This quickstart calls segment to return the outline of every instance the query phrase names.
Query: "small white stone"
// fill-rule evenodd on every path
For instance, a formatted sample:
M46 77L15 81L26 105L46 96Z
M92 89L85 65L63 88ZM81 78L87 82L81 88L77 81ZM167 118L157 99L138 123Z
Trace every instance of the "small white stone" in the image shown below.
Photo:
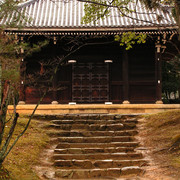
M69 102L69 105L76 105L76 102Z

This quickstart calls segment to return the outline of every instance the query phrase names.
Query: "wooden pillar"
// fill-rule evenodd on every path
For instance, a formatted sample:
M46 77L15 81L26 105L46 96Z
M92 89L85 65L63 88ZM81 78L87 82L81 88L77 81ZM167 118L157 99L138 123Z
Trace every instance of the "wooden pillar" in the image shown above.
M156 81L156 104L163 104L162 99L162 61L161 50L160 37L159 35L158 40L156 46L155 66L156 67L155 69L156 73L155 71L156 75L155 73Z
M128 54L126 50L124 48L123 55L123 83L124 81L123 86L123 104L130 104L129 99L129 73L128 58Z
M57 71L54 75L52 84L53 90L52 92L53 100L51 103L52 104L58 104L57 95ZM57 43L57 38L58 37L54 36L53 41L54 45L58 44ZM54 46L53 55L55 52L55 47L57 46Z
M52 100L51 104L58 104L57 97L57 73L56 73L53 78L53 84L52 82L53 86L53 92L52 90L53 102Z
M20 50L21 55L20 66L20 89L19 96L19 100L18 104L20 105L25 104L25 71L24 73L25 69L25 65L23 55L24 54L24 50L22 47ZM23 41L23 37L21 37L20 40L21 43Z
M105 104L112 104L111 99L111 94L110 81L110 71L112 68L113 59L111 63L111 60L108 64L107 62L107 72L108 70L107 74L108 84L107 86L108 90L107 89L108 97L108 102L105 102Z
M18 104L25 104L25 87L24 82L25 84L24 77L24 60L22 57L20 64L20 89L19 96L19 100Z

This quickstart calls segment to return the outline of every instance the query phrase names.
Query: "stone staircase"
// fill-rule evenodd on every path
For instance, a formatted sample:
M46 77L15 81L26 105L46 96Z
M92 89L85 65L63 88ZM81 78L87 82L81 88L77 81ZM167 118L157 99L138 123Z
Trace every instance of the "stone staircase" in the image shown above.
M139 175L144 171L142 166L147 165L147 161L144 159L142 154L136 151L136 149L139 145L134 136L138 133L136 126L138 122L136 116L132 115L112 115L104 114L99 115L95 114L83 115L78 115L73 114L69 115L60 115L55 117L55 120L51 120L51 124L49 126L50 131L49 135L54 138L57 144L56 148L54 150L53 160L55 168L55 179L98 179L119 178L125 175Z

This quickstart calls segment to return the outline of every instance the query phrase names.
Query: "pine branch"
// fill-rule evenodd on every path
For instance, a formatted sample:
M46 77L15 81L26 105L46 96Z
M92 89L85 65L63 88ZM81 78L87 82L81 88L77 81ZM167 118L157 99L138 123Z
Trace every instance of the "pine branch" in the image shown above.
M16 113L12 123L11 127L9 131L8 136L1 150L0 155L0 163L2 163L5 157L4 156L5 153L7 149L11 139L16 126L19 115L20 114Z

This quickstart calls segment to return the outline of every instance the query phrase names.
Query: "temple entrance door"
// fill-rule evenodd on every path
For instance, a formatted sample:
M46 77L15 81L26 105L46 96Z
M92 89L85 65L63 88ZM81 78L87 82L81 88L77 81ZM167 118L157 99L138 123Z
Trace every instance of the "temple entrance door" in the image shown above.
M79 64L74 64L72 70L72 101L73 101L80 103L103 103L107 101L109 101L109 69L108 64L102 63L77 63Z

